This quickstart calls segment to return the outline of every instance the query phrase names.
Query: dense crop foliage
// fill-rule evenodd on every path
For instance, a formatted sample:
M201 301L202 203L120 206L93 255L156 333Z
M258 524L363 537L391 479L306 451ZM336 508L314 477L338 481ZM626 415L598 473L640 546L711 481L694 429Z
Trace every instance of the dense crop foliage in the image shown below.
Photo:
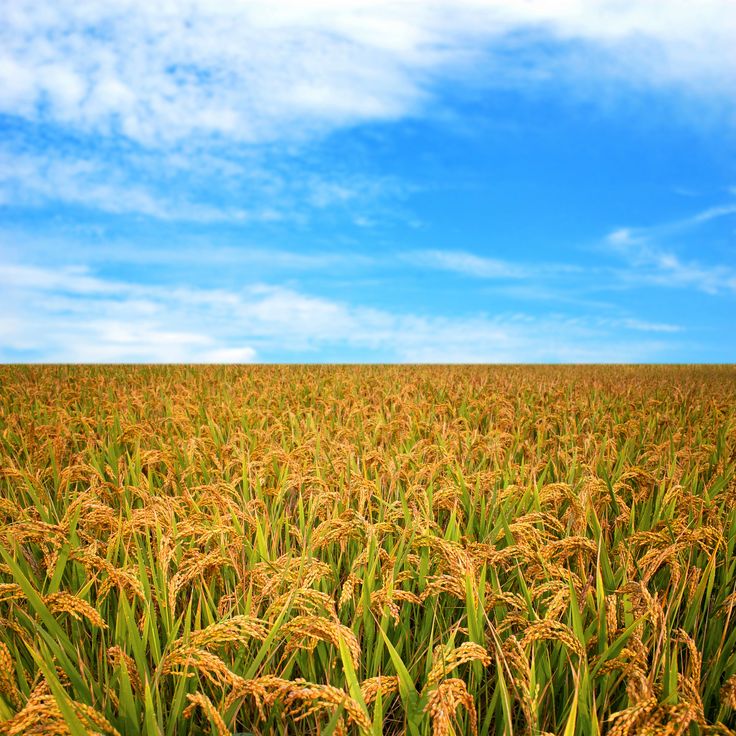
M444 368L115 368L0 368L0 734L364 733L385 734L730 734L736 725L736 372L733 368Z

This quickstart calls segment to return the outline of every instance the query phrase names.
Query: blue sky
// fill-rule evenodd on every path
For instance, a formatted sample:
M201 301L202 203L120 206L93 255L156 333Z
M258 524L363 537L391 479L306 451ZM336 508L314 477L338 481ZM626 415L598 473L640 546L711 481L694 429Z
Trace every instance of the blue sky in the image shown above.
M728 0L658 2L549 0L512 3L496 0L260 2L76 2L72 8L54 2L15 0L0 33L0 361L175 362L734 362L736 358L736 59L730 47L736 35L736 6Z

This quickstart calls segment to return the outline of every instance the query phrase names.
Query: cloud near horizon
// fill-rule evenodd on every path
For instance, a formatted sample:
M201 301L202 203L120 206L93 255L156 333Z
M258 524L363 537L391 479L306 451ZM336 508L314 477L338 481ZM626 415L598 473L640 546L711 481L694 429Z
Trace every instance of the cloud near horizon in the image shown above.
M0 359L63 362L269 362L319 361L322 351L346 346L358 356L366 349L374 352L371 362L577 362L640 361L653 350L668 351L663 341L639 338L636 333L670 333L680 331L677 326L630 319L582 319L559 314L541 318L521 313L454 318L430 317L357 307L272 285L253 284L236 291L170 288L108 280L79 267L56 270L20 265L2 265L0 279L14 286L0 298L4 316L0 319ZM34 314L17 312L14 303L37 304ZM630 339L623 345L611 339L614 332L623 329Z

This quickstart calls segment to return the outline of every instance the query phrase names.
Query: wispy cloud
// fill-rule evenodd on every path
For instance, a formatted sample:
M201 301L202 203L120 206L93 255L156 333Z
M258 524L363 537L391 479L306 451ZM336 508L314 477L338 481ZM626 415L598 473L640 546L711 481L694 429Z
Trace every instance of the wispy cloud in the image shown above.
M627 318L619 321L619 324L627 329L644 332L675 333L680 332L684 329L680 325L658 322L651 322L643 320Z
M432 250L424 250L405 254L405 259L415 265L443 270L469 276L487 279L521 279L529 276L530 269L508 261L480 256L466 251Z
M317 217L340 216L358 225L357 219L391 221L397 217L410 188L395 177L348 170L338 164L329 165L308 156L296 157L287 152L234 150L227 156L215 149L182 149L178 151L150 151L135 145L80 145L64 136L47 137L31 133L9 134L0 145L0 207L44 209L52 205L87 210L90 214L142 216L165 222L245 226L257 223L287 222L304 224Z
M659 224L643 227L630 227L620 228L609 234L608 239L613 245L640 242L647 242L659 237L671 236L697 227L706 223L736 214L736 203L728 202L723 204L711 206L685 217Z
M207 272L264 273L288 279L296 274L353 275L392 264L373 256L347 250L286 249L254 245L241 235L214 234L198 235L184 233L177 235L175 247L147 239L140 241L111 234L105 227L91 227L88 232L77 226L66 227L59 225L51 232L30 235L22 229L0 226L0 263L5 262L6 273L16 280L26 278L21 272L13 272L14 264L21 258L28 265L52 265L59 268L58 279L62 280L80 272L68 268L68 263L81 262L92 268L108 267L114 270L127 267L141 268L164 267L168 270L201 276Z
M403 253L403 260L417 267L438 269L476 278L499 280L530 280L559 275L563 273L579 273L580 267L571 264L551 263L542 263L528 264L478 255L467 251L431 249Z
M61 203L113 215L138 214L161 220L205 223L228 222L242 222L278 219L280 215L272 209L263 209L258 211L210 205L164 194L157 188L147 187L130 178L130 174L123 169L90 156L82 158L62 158L52 152L31 154L0 151L0 205L27 206L43 206L49 203Z
M698 213L691 218L682 221L680 224L684 226L692 224L696 225L723 217L736 214L736 203L733 203L724 205L712 207Z
M270 360L275 354L295 360L319 359L323 351L338 348L344 356L381 361L438 362L593 361L648 360L667 357L671 342L636 339L636 331L671 332L676 328L631 320L616 325L610 320L554 314L533 317L522 313L474 314L452 318L376 309L323 298L274 284L248 284L238 291L140 284L104 278L85 268L52 269L19 263L0 265L0 280L9 285L0 298L0 360L98 361L233 361Z
M711 294L730 292L736 293L736 268L730 265L718 264L704 264L694 259L685 259L672 250L662 246L661 241L685 231L720 218L736 215L736 204L729 203L708 208L686 218L650 227L619 228L606 235L605 242L607 248L625 259L629 266L627 270L618 272L620 278L629 283L650 283L666 287L689 287Z
M34 262L54 261L60 252L90 264L166 265L176 267L195 268L199 270L247 267L282 277L294 273L318 272L324 275L337 275L419 273L429 269L481 281L490 281L509 289L516 289L519 296L527 300L580 303L580 297L574 298L542 284L565 275L578 279L584 271L579 265L547 262L532 264L483 256L466 251L446 250L387 251L369 254L362 251L343 248L330 250L265 248L238 241L227 235L201 237L181 235L175 250L127 241L105 242L105 238L95 232L91 243L80 237L57 233L52 236L28 235L16 229L0 227L0 259L33 255Z
M63 7L51 0L16 0L6 8L0 39L0 110L32 120L45 119L86 132L117 133L150 146L201 136L248 142L301 139L360 122L392 120L421 112L430 104L438 79L466 77L489 84L539 84L553 76L611 78L620 83L681 88L693 93L714 95L731 105L736 72L731 49L736 30L736 11L730 0L708 0L695 5L687 0L670 0L664 20L660 4L630 0L560 0L532 3L511 3L500 0L464 0L429 3L349 0L331 0L240 3L206 0L160 4L134 0L114 5L86 1Z

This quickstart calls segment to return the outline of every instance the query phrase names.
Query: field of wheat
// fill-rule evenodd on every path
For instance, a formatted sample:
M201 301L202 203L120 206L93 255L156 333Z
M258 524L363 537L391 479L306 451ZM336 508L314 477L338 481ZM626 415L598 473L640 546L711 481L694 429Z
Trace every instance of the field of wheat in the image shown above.
M0 733L5 734L346 734L612 734L734 734L736 727L736 372L733 367L33 367L0 367Z

